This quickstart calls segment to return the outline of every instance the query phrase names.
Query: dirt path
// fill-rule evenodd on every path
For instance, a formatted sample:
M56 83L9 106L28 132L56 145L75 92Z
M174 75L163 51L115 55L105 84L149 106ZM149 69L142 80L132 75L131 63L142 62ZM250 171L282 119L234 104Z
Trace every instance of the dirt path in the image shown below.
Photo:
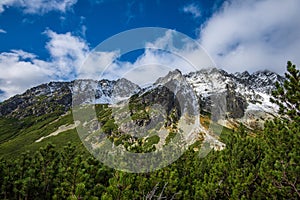
M56 131L46 136L44 136L34 142L40 142L44 139L49 137L58 135L60 133L76 128L80 123L79 121L75 121L75 124L65 125L60 126Z

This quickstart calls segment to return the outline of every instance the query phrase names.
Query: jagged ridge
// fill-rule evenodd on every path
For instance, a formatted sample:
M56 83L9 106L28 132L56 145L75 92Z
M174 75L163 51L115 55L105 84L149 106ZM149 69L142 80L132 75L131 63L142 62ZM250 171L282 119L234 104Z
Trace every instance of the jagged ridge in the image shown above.
M137 85L123 78L115 81L105 80L96 81L94 80L77 80L76 83L77 90L91 90L95 91L95 103L105 104L109 104L123 99L127 99L134 94L140 93L144 93L151 90L155 90L158 86L166 83L173 79L188 82L193 88L199 99L201 109L208 111L211 105L210 99L214 94L226 95L228 118L241 119L249 114L254 115L253 111L266 113L269 115L276 112L276 106L270 103L269 99L271 91L275 88L275 82L283 83L284 78L277 74L268 70L260 71L251 74L247 72L230 74L223 70L214 68L204 69L184 75L178 70L173 71L164 77L159 78L150 88L142 89ZM13 97L5 101L0 104L0 116L8 117L21 118L34 115L37 116L56 111L64 113L69 110L72 104L72 91L74 91L74 81L70 82L51 82L47 84L43 84L28 90L24 93ZM169 86L175 88L175 81Z

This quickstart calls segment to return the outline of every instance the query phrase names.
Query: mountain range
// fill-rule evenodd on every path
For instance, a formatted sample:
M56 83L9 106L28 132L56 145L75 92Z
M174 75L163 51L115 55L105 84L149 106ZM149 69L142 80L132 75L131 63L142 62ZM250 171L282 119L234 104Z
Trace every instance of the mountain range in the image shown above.
M263 127L263 122L277 115L278 107L270 102L271 92L275 87L275 81L283 85L284 78L276 73L267 70L255 72L251 74L246 71L242 73L228 73L222 69L210 68L186 74L182 74L179 70L170 71L166 76L160 78L152 85L146 88L142 88L128 80L123 78L116 80L77 80L69 82L51 82L28 89L25 93L14 96L0 103L0 119L2 135L0 135L0 152L9 152L10 148L17 152L27 148L23 147L16 151L16 146L39 146L37 143L56 137L63 137L68 138L67 133L72 132L72 137L76 137L76 124L72 117L71 111L72 105L79 105L91 102L98 105L120 104L126 102L130 104L128 114L132 117L120 126L124 133L129 131L133 124L143 127L149 126L156 123L163 118L168 119L164 122L166 127L173 127L172 124L178 123L181 117L188 113L196 116L198 111L201 116L209 116L211 120L230 129L234 129L242 122L249 130ZM147 110L148 106L160 105L157 110L164 110L166 114L158 114L154 111L151 115ZM213 112L222 113L224 117L214 119L210 116ZM115 122L125 117L125 113L115 116ZM221 102L221 106L214 110L214 106ZM100 125L105 126L108 121L106 120ZM93 95L88 95L87 91L91 91ZM197 113L192 109L197 108Z

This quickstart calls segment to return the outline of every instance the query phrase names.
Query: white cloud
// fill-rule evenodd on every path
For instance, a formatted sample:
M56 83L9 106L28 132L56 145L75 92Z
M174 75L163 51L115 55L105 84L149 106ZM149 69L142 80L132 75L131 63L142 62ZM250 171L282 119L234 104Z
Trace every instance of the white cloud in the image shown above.
M26 52L22 50L12 50L10 51L14 54L11 55L18 55L18 57L20 57L22 59L31 59L31 60L36 58L36 55L28 52ZM9 52L8 55L10 54Z
M197 4L192 3L192 4L185 5L182 9L184 13L190 14L194 17L192 18L197 18L201 16L201 12L200 11L199 6L195 5Z
M35 85L52 80L72 80L76 78L87 78L96 79L105 78L114 79L124 77L142 86L153 82L158 78L165 75L171 70L178 69L185 73L192 71L198 70L204 67L214 67L215 65L211 59L197 42L175 31L169 30L161 37L150 43L145 43L145 50L144 54L138 57L134 63L116 60L120 55L120 51L100 52L90 50L86 41L69 33L61 34L55 32L51 30L47 30L43 33L48 36L49 40L45 46L49 52L50 58L46 60L39 59L36 55L20 50L14 50L10 52L1 54L0 67L0 71L2 75L0 78L0 89L6 93L2 94L2 99L23 91ZM7 76L5 74L9 72Z
M299 21L300 17L300 0L294 0L279 1L269 0L250 0L246 1L240 0L233 0L224 3L223 7L209 19L202 28L199 41L208 51L216 62L218 66L232 72L245 70L254 71L266 68L281 73L285 70L285 66L287 59L300 64L299 49L300 51L300 25Z
M48 82L51 80L70 80L76 77L79 69L89 51L89 48L85 41L80 38L74 36L70 33L60 34L54 32L50 30L45 31L45 33L50 39L46 46L50 54L49 60L42 60L37 58L37 56L31 53L20 50L13 50L10 52L4 52L0 53L0 90L5 93L0 94L0 101L18 93L22 93L27 89L42 83Z
M51 56L51 62L53 65L58 67L56 74L62 78L66 78L71 79L76 77L77 71L84 61L86 57L89 52L89 48L86 42L82 39L78 37L73 36L70 32L63 34L59 34L54 32L50 30L45 31L45 33L51 40L46 44L46 48L47 48Z
M81 33L83 37L86 37L87 28L86 25L82 25L81 28Z
M126 62L115 62L105 70L105 78L114 79L124 77L141 86L146 85L155 81L160 77L165 76L170 71L178 69L185 73L198 70L205 67L214 67L215 65L210 58L197 42L187 37L182 35L175 31L169 30L161 37L150 43L146 43L144 54L138 57L134 63Z
M17 7L23 9L24 14L25 13L36 14L43 14L52 11L56 11L65 12L69 9L75 4L77 3L77 0L1 0L0 3L0 14L2 11L3 13L6 8L11 7Z
M50 77L53 73L50 69L44 68L37 64L36 60L34 55L23 51L19 51L5 52L0 54L0 88L4 93L0 96L0 100L7 98L13 95L24 91L30 87L43 82L50 80ZM29 59L30 61L26 61Z
M104 71L104 78L111 79L116 79L124 77L125 78L141 86L145 86L148 85L169 72L177 68L182 68L179 63L184 63L179 58L171 54L164 52L158 52L154 50L146 50L144 54L139 57L134 63L128 62L120 62L116 61Z
M119 53L118 51L108 52L99 52L93 51L91 52L90 52L87 58L84 62L78 69L77 78L84 79L93 79L98 80L102 75L108 65L112 64L114 60L118 57L119 57ZM109 77L112 78L112 76Z
M1 29L0 28L0 33L7 33L5 30Z

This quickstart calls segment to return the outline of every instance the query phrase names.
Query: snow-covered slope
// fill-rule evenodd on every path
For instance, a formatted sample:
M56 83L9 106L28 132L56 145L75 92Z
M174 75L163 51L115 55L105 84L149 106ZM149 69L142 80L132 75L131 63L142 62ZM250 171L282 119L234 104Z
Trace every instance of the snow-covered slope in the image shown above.
M260 122L277 114L278 108L275 104L270 102L271 95L271 91L275 89L275 82L283 83L284 78L277 74L266 70L264 71L260 71L250 74L247 71L242 73L229 74L223 70L214 68L209 69L203 69L199 71L190 73L186 75L187 80L193 87L200 99L204 102L211 96L217 94L226 95L227 105L238 100L234 98L229 98L229 93L234 93L234 97L239 97L240 101L246 105L244 106L238 106L242 108L244 107L242 116L235 118L240 118L236 121L244 122L250 126L260 126ZM230 113L235 111L227 108ZM204 110L206 105L204 104ZM229 122L232 119L228 119Z
M74 81L71 87L73 95L73 104L78 104L86 102L90 102L98 104L112 104L120 101L124 99L127 99L134 94L140 91L141 89L139 86L127 80L127 79L122 78L115 81L105 80L96 81L94 80L78 80Z

